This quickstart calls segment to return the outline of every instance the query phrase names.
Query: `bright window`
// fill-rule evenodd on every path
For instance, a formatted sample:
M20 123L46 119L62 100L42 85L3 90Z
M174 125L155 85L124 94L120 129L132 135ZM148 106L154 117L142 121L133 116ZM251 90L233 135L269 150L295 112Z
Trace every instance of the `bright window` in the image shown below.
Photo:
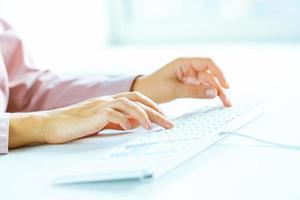
M110 43L114 45L130 44L169 43L227 42L296 42L300 41L300 0L196 0L153 0L149 1L131 0L108 0L110 8L109 12L110 14Z

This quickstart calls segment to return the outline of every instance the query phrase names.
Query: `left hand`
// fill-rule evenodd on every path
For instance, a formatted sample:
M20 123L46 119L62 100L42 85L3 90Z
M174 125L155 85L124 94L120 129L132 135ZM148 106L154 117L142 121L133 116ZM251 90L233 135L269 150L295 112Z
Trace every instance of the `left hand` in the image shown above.
M93 98L71 105L61 108L52 110L44 111L20 113L11 113L9 128L9 147L14 148L26 145L40 143L48 143L55 144L68 142L80 138L92 135L103 129L121 129L128 130L141 125L146 129L150 129L153 122L165 128L172 128L174 125L160 110L156 104L151 100L138 92L126 92L107 97L101 97Z
M140 76L135 82L133 86L133 91L138 91L142 93L158 103L166 102L178 98L193 98L210 99L218 96L222 102L224 106L229 107L231 104L223 89L228 89L229 85L225 79L224 75L220 68L209 58L203 58L197 57L195 58L178 58L148 76Z

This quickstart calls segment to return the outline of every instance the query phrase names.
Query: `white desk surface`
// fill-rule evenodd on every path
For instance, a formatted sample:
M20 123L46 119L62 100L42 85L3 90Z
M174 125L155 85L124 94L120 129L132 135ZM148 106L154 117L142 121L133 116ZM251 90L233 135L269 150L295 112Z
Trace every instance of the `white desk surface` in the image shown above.
M66 166L75 166L87 158L130 139L132 135L104 137L93 137L62 145L53 145L23 148L11 151L8 155L0 157L0 198L4 200L17 199L41 199L45 200L62 199L123 199L219 199L237 200L270 199L278 199L300 200L300 151L285 150L268 146L232 136L228 137L188 162L159 179L150 183L141 183L137 181L122 181L106 183L97 183L62 185L55 185L51 182L55 176L68 169ZM300 101L299 88L300 84L299 65L299 48L289 48L270 52L266 49L262 50L258 48L258 54L255 50L242 53L234 49L223 51L227 56L222 56L221 50L216 53L219 65L222 62L232 86L231 96L235 102L255 96L266 95L270 102L266 108L266 112L262 117L243 128L239 132L277 142L293 144L300 144L300 129L299 125ZM212 102L204 101L180 100L164 106L165 110L171 115L169 108L176 104L179 108L185 105L192 107L210 104ZM217 99L212 104L218 103Z

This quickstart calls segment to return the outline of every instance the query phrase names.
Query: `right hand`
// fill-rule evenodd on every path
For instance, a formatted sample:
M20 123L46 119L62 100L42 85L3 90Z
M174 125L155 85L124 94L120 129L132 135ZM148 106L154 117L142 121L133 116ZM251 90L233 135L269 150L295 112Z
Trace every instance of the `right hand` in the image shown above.
M222 71L214 62L214 61L208 58L198 57L188 57L186 58L177 58L163 67L148 75L137 78L133 86L133 90L141 92L156 102L161 103L167 102L179 98L184 98L211 99L218 96L222 102L224 106L229 107L231 106L230 100L225 93L224 89L228 89L229 86Z
M146 129L151 129L151 121L165 128L172 128L173 124L160 110L158 106L151 100L145 96L137 92L129 92L127 93L121 93L113 96L94 98L66 107L54 110L35 113L34 117L30 116L30 113L26 114L27 113L12 114L10 128L13 136L17 134L20 135L23 130L32 130L30 134L27 133L27 137L31 137L31 139L25 138L23 144L19 137L16 144L13 143L14 139L10 140L10 147L16 147L35 142L40 143L63 143L94 134L103 129L122 129L126 130L134 128L141 125Z

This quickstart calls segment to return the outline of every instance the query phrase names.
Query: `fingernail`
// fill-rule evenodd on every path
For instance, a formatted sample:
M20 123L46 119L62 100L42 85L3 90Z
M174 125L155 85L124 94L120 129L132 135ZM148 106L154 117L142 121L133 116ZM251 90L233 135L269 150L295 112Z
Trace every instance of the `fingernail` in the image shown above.
M226 102L228 107L231 107L232 105L229 99L226 97Z
M206 92L207 97L213 98L217 96L216 91L213 89L207 89Z
M165 125L169 128L175 127L173 126L176 124L173 124L175 123L170 120L166 119L165 120Z
M151 125L151 123L148 119L147 122L145 124L145 128L149 130L151 130L152 123Z
M130 123L128 123L126 129L127 127L127 131L128 130L132 129Z
M228 82L225 80L225 82L228 89L230 87Z

